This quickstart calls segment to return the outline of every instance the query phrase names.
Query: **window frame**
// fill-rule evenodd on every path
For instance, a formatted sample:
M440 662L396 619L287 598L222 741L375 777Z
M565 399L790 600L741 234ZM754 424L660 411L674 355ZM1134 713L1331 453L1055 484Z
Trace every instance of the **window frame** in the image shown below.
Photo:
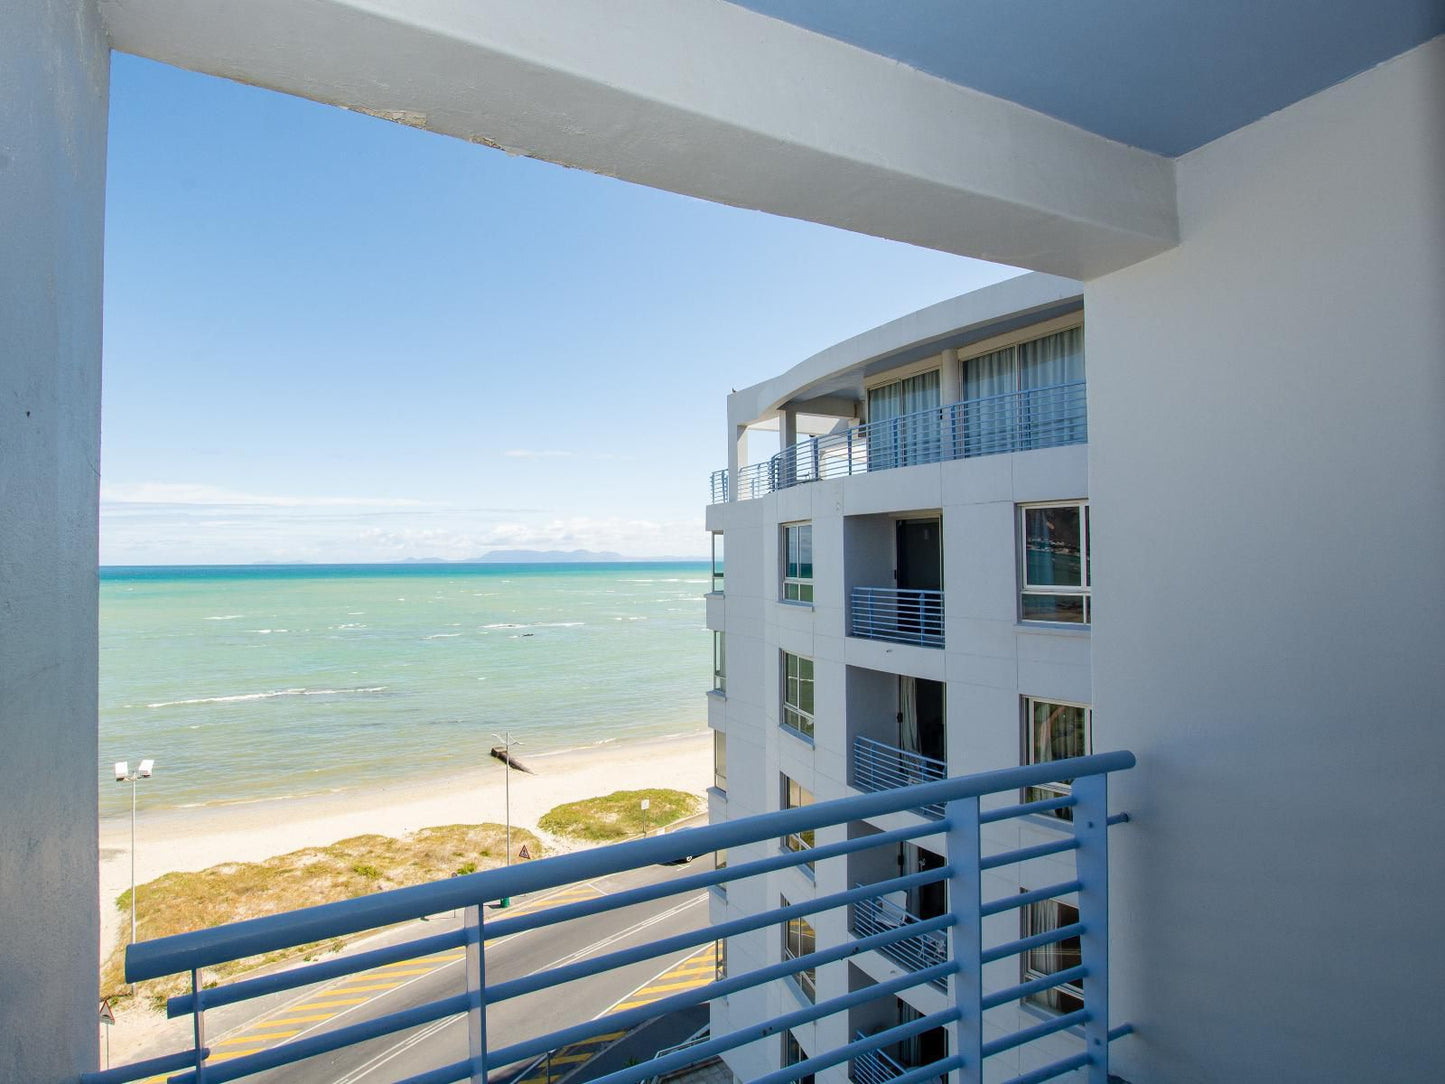
M1084 713L1083 755L1092 754L1092 705L1058 699L1023 695L1021 699L1021 765L1026 766L1053 762L1033 760L1035 747L1034 732L1034 705L1039 704L1081 709ZM1071 780L1061 780L1056 782L1023 788L1020 793L1020 800L1024 803L1071 795ZM1052 811L1052 817L1059 820L1073 822L1073 808L1066 807Z
M1090 501L1086 498L1017 504L1018 621L1023 624L1067 628L1090 628L1092 621L1092 590ZM1055 508L1079 508L1080 585L1030 584L1028 576L1028 512ZM1040 597L1062 596L1075 597L1081 600L1081 621L1073 621L1026 616L1025 601L1029 596Z
M1020 937L1024 938L1078 923L1079 907L1056 897L1027 904L1020 908ZM1042 1011L1061 1015L1084 1008L1086 1004L1083 980L1076 983L1066 982L1057 984L1041 992L1023 996L1021 1002ZM1036 954L1049 946L1029 950L1019 953L1021 983L1046 978L1058 972L1047 972L1030 965ZM1072 909L1074 913L1073 921L1064 921L1065 916L1059 911L1054 925L1044 925L1037 916L1047 906ZM1082 961L1082 947L1081 942L1076 950L1080 964ZM1076 1006L1061 1002L1066 998L1076 1001ZM1059 971L1077 965L1070 963ZM1068 944L1068 939L1054 944Z
M726 698L726 633L721 630L713 630L713 683L712 692L722 696Z
M808 1056L797 1039L791 1028L784 1028L782 1034L782 1049L780 1061L780 1068L786 1068L808 1060ZM815 1074L807 1074L793 1079L792 1084L815 1084Z
M814 744L816 728L816 667L814 659L780 650L781 703L780 708L780 727L810 744ZM814 711L803 710L801 695L804 681L810 686ZM800 664L795 676L789 673L790 659ZM791 684L796 684L795 700L789 700ZM800 669L803 663L807 664L810 672L806 678Z
M805 807L816 802L815 796L798 781L790 777L785 773L779 772L780 792L779 807L780 811ZM800 852L811 849L815 846L816 838L815 830L810 829L802 832L790 833L780 839L782 849L793 852ZM805 868L811 877L815 869L815 862L809 861L799 868ZM798 801L794 801L793 788L796 788Z
M782 936L782 961L800 958L816 950L816 931L804 917L797 916L783 921L780 925ZM801 996L810 1003L816 1004L816 967L806 969L788 976L793 982ZM804 952L803 928L807 930L814 948ZM779 895L780 907L785 908L792 906L786 897ZM797 930L797 949L795 950L792 943L795 929Z
M813 537L813 524L811 520L781 524L780 555L782 559L780 563L781 583L779 597L783 602L812 606L815 598L814 576L788 576L789 569L793 566L791 541L795 532L807 531L808 567L812 571ZM802 567L800 545L798 567Z
M720 554L719 550L723 545L723 531L711 531L711 594L722 595L725 591L725 567L719 563Z
M727 736L725 731L713 729L713 768L714 776L713 787L723 794L727 795Z

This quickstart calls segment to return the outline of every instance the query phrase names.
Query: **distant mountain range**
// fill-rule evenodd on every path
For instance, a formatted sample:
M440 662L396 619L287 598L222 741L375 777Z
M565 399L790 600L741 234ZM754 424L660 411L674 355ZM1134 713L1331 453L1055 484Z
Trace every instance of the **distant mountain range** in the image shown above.
M436 558L408 558L403 563L412 564L454 564L503 563L515 564L534 563L583 563L616 562L650 563L674 561L706 561L707 557L669 555L654 557L632 557L609 551L571 550L567 551L516 549L512 550L494 550L478 557L456 560Z

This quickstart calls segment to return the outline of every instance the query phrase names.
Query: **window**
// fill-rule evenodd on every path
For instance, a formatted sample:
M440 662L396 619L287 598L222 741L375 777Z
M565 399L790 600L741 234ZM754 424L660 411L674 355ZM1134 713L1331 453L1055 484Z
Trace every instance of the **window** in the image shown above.
M811 805L814 800L813 795L794 780L785 775L780 775L781 789L780 808L786 810ZM814 830L809 829L801 832L789 834L782 841L784 848L794 851L810 850L814 845L815 835ZM815 865L810 861L806 867L811 871Z
M782 726L811 741L814 736L814 664L813 660L783 652L782 657L784 681L782 715Z
M940 372L936 369L910 377L869 388L867 394L868 425L865 431L868 470L872 471L922 463L937 462L940 458Z
M807 1056L801 1047L791 1029L786 1029L783 1034L783 1046L782 1063L783 1067L795 1065L807 1060ZM793 1079L793 1084L814 1084L814 1074L807 1074Z
M783 526L784 579L782 596L784 600L811 603L814 599L813 576L812 524L804 523Z
M1089 529L1089 506L1086 502L1020 507L1020 526L1022 545L1022 586L1020 616L1022 620L1091 624L1091 571Z
M725 633L721 631L713 631L713 691L726 696L726 644Z
M964 360L962 367L962 384L965 406L961 412L965 455L972 455L1014 451L1081 442L1085 439L1087 426L1083 400L1084 360L1084 337L1081 325Z
M722 532L711 532L711 592L721 594L724 590L724 545Z
M1086 706L1025 698L1025 736L1024 763L1028 765L1045 763L1089 754L1091 747L1091 709ZM1042 800L1069 794L1071 779L1025 789L1023 801ZM1054 811L1054 815L1065 820L1072 820L1072 809L1065 808Z
M809 955L815 951L815 934L813 928L805 919L799 917L785 921L783 928L783 960L796 959ZM810 968L796 973L792 976L803 996L810 1002L816 1002L816 968ZM791 905L786 898L780 897L780 905L785 908Z
M726 792L727 788L726 733L715 730L713 742L714 776L714 786L720 791Z
M727 938L715 941L715 982L727 978Z
M1076 934L1057 942L1028 950L1021 955L1023 981L1041 978L1081 965L1082 961L1080 938ZM1077 907L1055 900L1044 900L1021 908L1021 936L1028 937L1079 923L1079 913ZM1072 1012L1084 1007L1082 979L1060 985L1025 998L1031 1003L1062 1013Z

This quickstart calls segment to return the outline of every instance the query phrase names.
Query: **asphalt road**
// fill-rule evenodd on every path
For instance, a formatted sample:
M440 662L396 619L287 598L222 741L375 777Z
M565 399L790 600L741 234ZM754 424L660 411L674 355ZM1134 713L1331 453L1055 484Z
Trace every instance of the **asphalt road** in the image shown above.
M463 962L417 967L408 975L403 964L389 969L388 982L371 982L358 976L208 1014L208 1043L216 1053L248 1053L249 1036L271 1036L270 1045L316 1034L460 993L464 988ZM489 984L528 975L579 959L636 945L708 925L706 892L692 892L506 937L486 945L486 973ZM466 1020L454 1016L245 1079L284 1084L384 1084L466 1058L468 1050ZM489 1046L494 1049L593 1018L695 950L689 949L572 982L560 989L544 990L489 1007L487 1022ZM685 865L648 867L596 880L571 889L573 899L681 877L694 870ZM393 931L363 947L408 940L456 928L460 918L442 917ZM514 913L550 902L543 896L514 902ZM522 1067L492 1066L492 1080L505 1080ZM513 912L488 910L492 918Z

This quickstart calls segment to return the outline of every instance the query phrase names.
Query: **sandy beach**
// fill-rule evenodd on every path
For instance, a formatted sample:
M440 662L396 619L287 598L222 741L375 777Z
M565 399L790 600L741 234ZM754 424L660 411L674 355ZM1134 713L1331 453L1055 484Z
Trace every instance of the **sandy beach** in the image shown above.
M427 826L504 820L504 772L500 762L489 760L475 769L316 796L149 812L142 810L137 823L136 876L140 885L166 872L197 870L228 861L257 861L297 849L370 833L395 836ZM555 805L624 790L662 786L703 794L713 778L711 732L705 730L657 741L608 744L580 750L532 756L518 749L518 756L537 773L511 772L512 823L535 830L538 819ZM130 820L128 816L103 820L100 825L100 903L103 953L110 952L127 920L114 903L130 884Z

